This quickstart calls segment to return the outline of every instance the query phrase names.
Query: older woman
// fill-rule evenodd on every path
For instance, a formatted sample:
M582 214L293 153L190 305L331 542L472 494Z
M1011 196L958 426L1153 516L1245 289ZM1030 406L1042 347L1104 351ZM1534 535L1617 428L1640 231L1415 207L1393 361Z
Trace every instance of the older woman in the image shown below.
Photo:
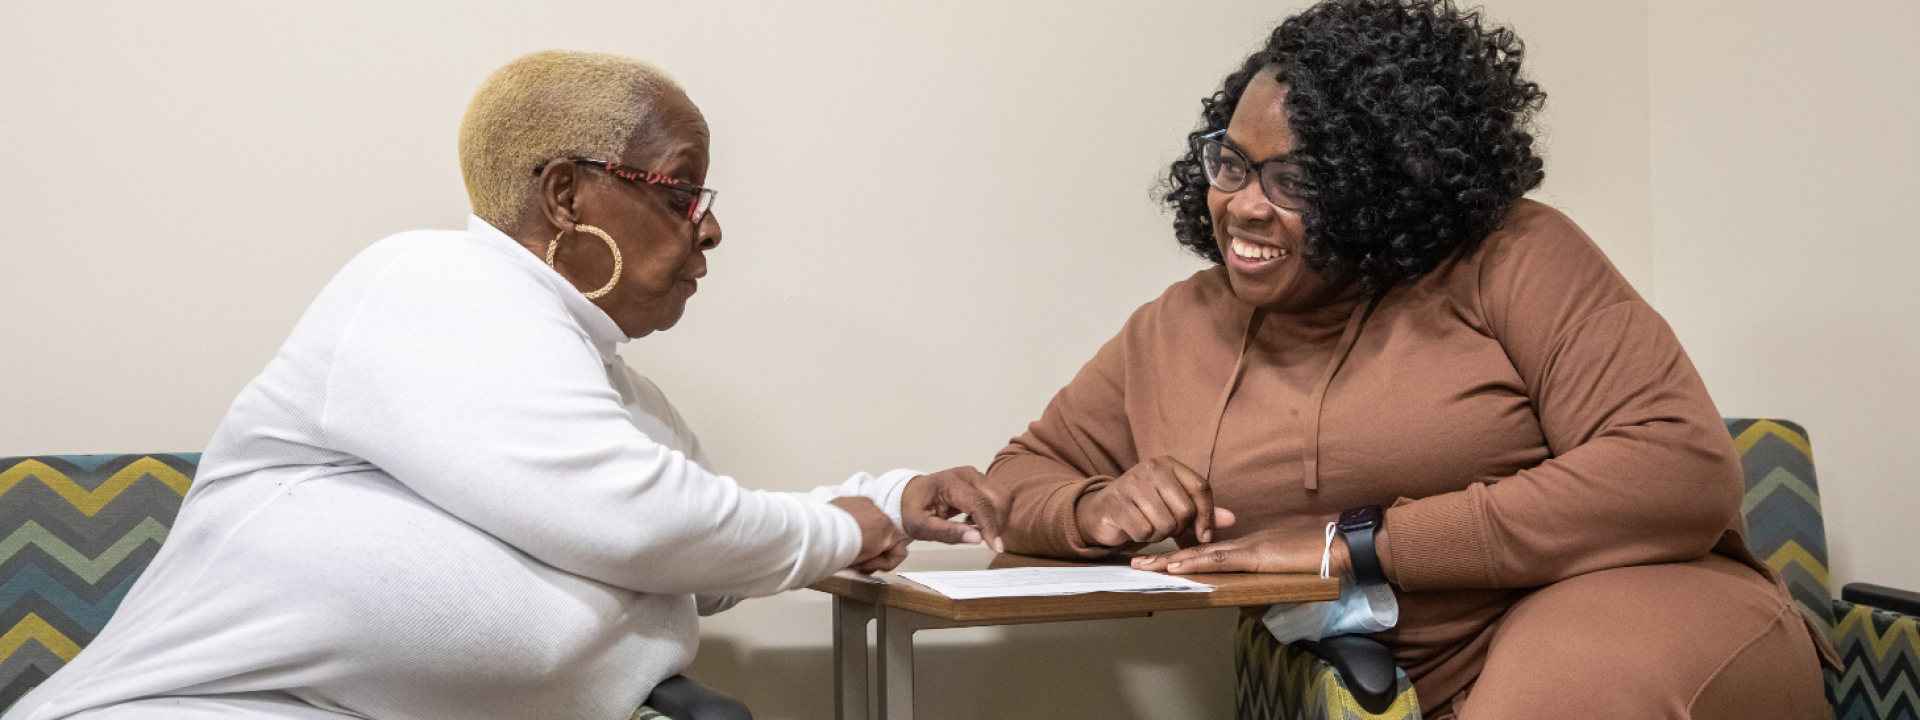
M169 540L94 644L14 708L8 720L252 717L299 718L628 718L657 683L688 666L698 641L696 614L724 609L733 599L800 588L843 568L888 569L905 555L902 518L915 537L978 541L978 531L942 519L971 508L967 468L923 478L902 469L801 495L750 491L713 472L692 431L655 386L629 369L615 352L619 343L675 326L722 238L707 174L709 132L700 112L669 77L646 63L610 55L543 51L495 71L471 102L460 136L461 165L475 211L465 230L407 232L376 243L347 265L316 299L276 358L239 396L208 449Z
M1172 537L1185 549L1135 560L1136 567L1180 573L1232 571L1319 572L1324 558L1348 583L1390 588L1398 625L1376 635L1413 680L1428 718L1808 718L1822 713L1821 647L1772 572L1745 550L1738 463L1714 405L1671 330L1567 216L1521 197L1544 177L1526 127L1545 96L1520 74L1522 43L1509 31L1432 0L1329 0L1290 18L1208 99L1189 154L1172 165L1168 197L1180 243L1215 263L1141 307L988 470L989 489L1006 512L1009 549L1068 558L1108 555Z

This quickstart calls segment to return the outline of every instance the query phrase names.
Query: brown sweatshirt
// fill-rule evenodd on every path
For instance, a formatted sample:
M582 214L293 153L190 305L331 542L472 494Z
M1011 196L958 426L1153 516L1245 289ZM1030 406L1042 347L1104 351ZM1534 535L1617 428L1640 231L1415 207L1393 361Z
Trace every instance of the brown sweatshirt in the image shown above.
M1669 326L1629 285L1592 241L1562 213L1524 200L1479 248L1377 298L1351 297L1315 311L1294 315L1257 311L1232 294L1224 267L1199 272L1141 308L1049 404L1042 417L998 455L988 473L990 492L1007 514L1006 542L1010 551L1059 557L1098 556L1110 550L1083 545L1074 520L1075 502L1143 460L1168 454L1209 477L1217 504L1238 514L1238 524L1215 532L1222 539L1283 525L1315 531L1344 509L1371 504L1389 506L1379 555L1402 605L1399 626L1378 635L1422 689L1451 693L1472 680L1485 631L1527 590L1598 569L1691 560L1717 551L1773 576L1744 546L1739 462L1719 414Z

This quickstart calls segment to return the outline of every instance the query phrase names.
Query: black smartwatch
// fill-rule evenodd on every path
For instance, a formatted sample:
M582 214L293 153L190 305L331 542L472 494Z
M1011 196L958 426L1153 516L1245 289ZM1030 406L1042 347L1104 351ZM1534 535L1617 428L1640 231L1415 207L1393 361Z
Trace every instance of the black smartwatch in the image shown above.
M1346 539L1356 584L1364 586L1387 583L1375 547L1375 533L1383 526L1384 512L1379 505L1369 505L1346 510L1338 517L1337 528Z

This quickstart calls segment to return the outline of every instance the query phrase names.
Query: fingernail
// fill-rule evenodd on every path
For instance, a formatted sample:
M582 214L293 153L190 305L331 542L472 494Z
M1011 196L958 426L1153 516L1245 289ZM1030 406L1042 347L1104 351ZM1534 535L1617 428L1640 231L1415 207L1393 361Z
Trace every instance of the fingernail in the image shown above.
M1004 553L1005 552L1003 539L995 538L992 543L995 551Z
M1182 563L1171 563L1166 567L1170 570L1175 569L1180 567Z
M979 532L974 530L969 530L964 532L961 541L965 544L979 544L981 541L981 536Z
M1204 530L1199 533L1199 540L1204 543L1211 542L1212 533L1210 529L1208 530Z

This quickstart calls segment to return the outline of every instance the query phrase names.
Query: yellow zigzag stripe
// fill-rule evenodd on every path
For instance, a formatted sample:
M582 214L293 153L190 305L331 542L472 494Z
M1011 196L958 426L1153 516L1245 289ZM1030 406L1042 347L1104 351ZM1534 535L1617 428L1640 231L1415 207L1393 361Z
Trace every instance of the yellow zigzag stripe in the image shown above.
M34 613L28 613L22 620L0 637L0 658L10 657L29 639L37 641L65 661L71 661L82 648Z
M1733 440L1738 452L1743 455L1766 434L1776 435L1795 447L1808 457L1812 457L1810 445L1805 437L1773 421L1763 420L1756 422Z
M45 484L89 517L93 516L141 477L150 474L184 496L191 484L191 479L154 458L146 457L138 460L116 473L96 489L89 492L60 472L42 462L34 460L23 461L0 473L0 495L4 495L27 477L37 477Z
M1743 499L1742 514L1748 513L1776 489L1784 488L1802 497L1818 513L1822 508L1818 494L1795 475L1783 468L1776 468L1746 493Z
M1369 714L1360 705L1358 699L1342 684L1339 674L1329 666L1328 671L1319 674L1315 681L1318 691L1322 694L1327 718L1419 718L1417 693L1409 690L1400 692L1389 707L1378 715Z
M1884 636L1875 635L1873 625L1870 619L1873 607L1864 605L1856 605L1836 623L1833 635L1836 639L1856 630L1853 626L1858 625L1860 634L1867 639L1875 657L1882 658L1887 656L1889 649L1904 637L1904 642L1911 647L1920 648L1920 622L1895 622Z
M1778 570L1784 570L1789 563L1798 564L1814 576L1822 586L1829 586L1828 569L1795 541L1789 540L1767 560L1768 565Z
M169 529L150 517L144 519L133 529L94 559L90 559L36 522L29 520L13 533L0 542L0 563L4 563L30 544L37 545L88 583L92 585L148 540L163 544L169 534Z

